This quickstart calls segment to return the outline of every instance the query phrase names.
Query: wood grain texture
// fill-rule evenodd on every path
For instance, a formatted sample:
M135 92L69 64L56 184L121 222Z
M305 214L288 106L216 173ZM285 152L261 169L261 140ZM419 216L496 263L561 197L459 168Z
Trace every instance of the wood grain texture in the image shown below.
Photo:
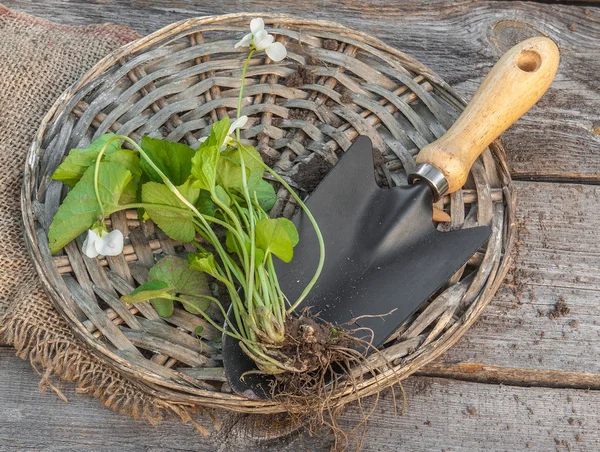
M454 347L449 350L439 361L445 363L458 362L517 368L554 370L600 374L600 250L598 246L598 226L600 222L600 187L574 184L515 182L517 200L516 215L518 231L514 263L507 279L495 297L477 322ZM563 301L562 313L557 312L557 303Z
M363 451L429 450L470 451L485 449L489 451L524 450L549 451L596 451L600 443L600 393L573 389L539 389L472 383L424 377L413 377L404 384L407 395L406 413L403 417L395 413L391 391L384 392L367 427ZM169 421L155 426L112 413L92 399L76 393L68 387L61 388L69 401L66 405L53 391L38 394L39 377L26 362L15 358L12 350L0 348L0 449L4 451L39 450L50 451L67 450L104 452L117 450L153 452L186 451L327 451L331 445L331 436L326 431L312 437L304 435L252 444L238 433L228 434L233 423L224 423L220 434L213 432L204 438L191 426ZM360 420L360 408L352 403L340 418L341 425L349 430ZM374 398L369 398L362 407L368 411L373 408ZM211 425L207 417L199 417L198 421Z
M561 52L561 62L556 79L540 103L503 135L514 177L524 179L600 182L600 116L597 108L600 97L598 78L600 71L600 8L590 6L550 5L530 2L472 1L449 2L437 0L424 3L414 0L392 3L382 0L368 2L348 1L329 2L327 6L317 0L298 2L289 0L267 3L261 0L237 1L152 0L140 1L106 0L50 0L35 2L27 0L2 0L5 5L62 23L76 25L104 22L112 22L130 26L143 35L176 21L195 16L230 13L243 11L258 12L266 10L335 21L373 35L414 57L434 70L467 99L472 96L484 76L503 53L519 41L536 35L546 35L557 43Z
M363 451L527 451L596 451L600 446L599 411L596 400L600 395L596 392L567 389L520 388L501 385L486 385L431 378L415 377L406 382L407 401L405 416L399 416L394 413L390 392L386 392L375 411L364 440ZM354 404L342 415L341 424L348 426L359 419L360 411ZM365 411L373 406L371 402L365 404Z
M52 381L68 401L67 404L51 389L43 393L39 392L40 375L27 362L16 357L12 348L0 347L0 451L42 450L47 451L67 450L72 451L161 451L190 451L267 450L271 447L283 451L294 451L303 439L296 434L289 438L272 439L264 432L252 432L262 426L248 416L221 412L214 413L221 424L220 431L215 430L209 416L200 414L194 419L208 431L209 437L203 437L192 424L183 425L178 421L166 421L154 427L145 420L135 420L129 416L116 414L92 398L75 392L72 385ZM283 432L275 426L270 436ZM270 421L276 424L277 418L270 417ZM257 441L257 437L268 438Z
M516 2L396 2L336 2L326 6L316 0L267 2L255 0L240 2L146 0L142 1L85 0L1 0L7 6L73 26L107 21L127 25L144 34L178 20L199 15L266 10L308 16L316 10L319 18L333 20L374 35L430 66L468 99L499 56L519 40L542 33L559 43L562 61L556 81L541 102L503 136L515 178L600 182L600 131L598 75L600 68L600 8ZM513 273L477 324L437 364L484 364L496 368L558 371L556 379L567 378L561 371L600 373L600 336L598 294L600 286L599 257L596 237L600 216L595 208L600 198L598 187L564 184L517 183L521 243ZM373 416L367 433L366 450L551 450L599 450L599 393L572 389L516 388L420 377L406 381L408 404L406 417L395 417L390 401L384 400ZM221 437L203 439L193 427L170 422L155 427L108 411L94 400L74 393L68 386L62 388L71 402L66 406L54 393L38 394L39 376L11 350L0 349L0 450L219 450L326 450L328 438L304 438L283 443L250 444L229 428L238 420L226 422ZM552 320L548 317L561 297L571 311ZM347 427L357 418L357 408L351 407L342 417ZM464 379L453 367L435 372Z
M247 94L253 98L243 102L253 124L242 136L252 135L268 126L267 142L258 137L265 160L275 166L292 168L305 165L302 155L312 152L337 160L334 150L349 144L359 133L370 137L384 157L400 164L399 158L414 159L409 151L432 140L459 115L457 108L461 103L445 83L416 61L368 35L350 30L333 22L311 21L288 16L260 14L268 25L281 26L292 56L285 67L252 62ZM23 185L24 235L28 250L36 263L53 260L44 241L39 243L38 225L49 224L52 214L40 222L30 216L38 202L46 212L54 212L58 206L57 197L45 202L53 184L46 183L57 159L39 158L44 149L65 155L72 146L85 147L86 137L110 131L126 134L166 133L169 140L185 139L190 145L206 133L204 117L212 110L233 107L239 81L229 70L212 79L214 86L197 76L218 66L232 69L242 64L239 55L228 56L236 40L224 41L219 33L247 29L250 18L260 15L233 14L224 16L198 17L174 23L109 55L62 95L50 114L43 121L28 156ZM191 401L242 411L283 412L284 406L236 396L226 389L221 393L201 391L205 386L171 370L176 360L193 367L204 363L199 354L187 352L169 338L139 324L129 329L115 327L114 308L105 313L102 305L90 306L94 275L85 274L85 257L73 260L74 277L83 279L81 289L56 293L54 280L64 280L70 288L76 280L61 277L55 268L37 266L48 293L76 336L117 370L138 381L156 383L157 396L173 397L164 387ZM336 390L331 399L337 404L376 393L440 355L465 333L487 304L506 275L510 259L502 254L502 247L512 248L515 229L512 225L514 204L503 152L493 145L493 158L489 153L473 169L473 179L477 192L477 209L472 208L466 221L451 221L454 230L477 223L491 225L491 238L479 249L486 256L471 269L476 275L464 296L458 321L442 335L458 306L458 300L437 313L443 317L411 355L374 379L366 379L354 391ZM143 283L148 279L140 264L121 259L109 259L107 276L116 292L126 294L133 290L132 282ZM317 82L294 87L274 83L285 73L292 75L297 64L305 61L317 64L314 72L324 75ZM289 100L303 100L310 119L285 121L290 110L281 106L282 123L272 124L272 96ZM401 107L409 122L419 118L423 134L390 113ZM490 186L502 186L506 203L491 203ZM196 47L187 37L206 27L213 29ZM365 90L374 83L389 94L376 101ZM112 224L128 236L127 215L118 215ZM338 51L324 49L317 37L337 40ZM221 97L205 102L209 86L223 88ZM353 102L345 103L334 87L351 90ZM384 172L390 184L405 177L404 172ZM279 143L289 127L294 144L279 153L289 140ZM427 93L424 78L430 76L430 87L436 87L436 98ZM158 317L155 312L148 318L142 308L154 309L144 303L135 308L149 319ZM396 346L405 349L403 344L393 344L382 353L396 355ZM160 238L156 229L148 228L147 240ZM319 115L320 106L338 116ZM196 64L196 59L214 55L207 63ZM151 108L164 95L164 108ZM310 180L300 169L295 175L300 179ZM434 309L438 299L432 299L429 308ZM397 107L389 98L404 102ZM164 78L171 73L183 79ZM81 313L90 321L82 325ZM418 97L423 102L411 106ZM375 128L380 121L386 127ZM434 320L427 314L428 325ZM90 334L93 325L98 331Z
M564 403L564 394L581 393L582 401L588 396L584 391L548 392L543 387L598 388L600 376L600 325L600 307L597 302L600 283L600 260L596 245L596 226L600 221L597 210L588 208L600 201L600 187L571 184L517 182L517 219L521 233L515 265L510 278L474 327L436 363L421 369L422 373L458 379L541 387L514 390L518 397L534 400L537 405L526 405L537 413L544 414L555 399L563 404L552 408L552 419L529 416L524 406L498 392L490 399L487 391L496 391L496 386L436 381L437 390L420 393L425 377L411 378L405 383L409 401L407 418L395 418L390 400L380 406L369 424L368 437L383 450L393 450L404 440L413 445L413 435L421 441L424 449L468 450L476 439L491 444L490 450L522 450L529 441L534 450L552 450L554 437L570 443L571 450L592 450L590 443L580 444L573 437L578 434L567 421L571 405ZM199 450L210 450L194 429L169 423L153 427L113 414L86 397L76 398L64 388L75 404L64 406L53 394L37 396L38 375L30 371L28 364L15 358L10 350L0 352L0 399L9 401L10 410L24 411L26 406L35 406L38 413L33 420L21 417L21 429L37 428L35 422L60 412L65 436L55 440L60 444L91 429L90 449L111 450L113 437L102 443L99 437L107 431L96 426L103 425L115 430L115 441L121 441L129 428L144 437L142 444L130 450L140 450L147 445L159 447L172 437L180 438ZM290 450L303 445L309 450L322 450L327 442L319 443L313 438L294 439ZM249 444L244 429L233 428L228 436L234 445ZM571 311L553 320L548 317L561 296ZM480 405L487 407L485 417L467 416L459 412L473 405L481 413ZM356 420L357 410L351 407L342 418L347 427ZM587 426L597 421L598 409L588 405L590 419L582 418ZM424 423L435 419L439 424L435 430ZM11 397L1 393L7 384L11 388ZM445 402L454 409L447 411L438 412ZM23 431L15 437L23 441L30 438ZM224 425L234 424L234 418L225 418ZM498 437L511 439L505 447ZM591 392L590 405L599 393ZM450 421L457 416L460 423L456 426ZM526 411L514 418L517 409ZM181 443L174 442L172 447L180 447ZM277 444L283 451L285 442ZM453 432L447 443L441 444ZM499 411L490 418L492 410ZM567 450L561 443L559 450ZM552 200L552 211L547 205Z

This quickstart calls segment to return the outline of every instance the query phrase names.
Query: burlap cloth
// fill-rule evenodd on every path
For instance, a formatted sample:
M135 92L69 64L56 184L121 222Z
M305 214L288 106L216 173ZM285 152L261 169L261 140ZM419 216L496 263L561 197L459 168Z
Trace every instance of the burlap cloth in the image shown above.
M21 182L27 151L44 115L63 91L108 53L140 36L127 27L110 24L76 27L60 25L9 9L0 4L0 342L14 346L19 357L30 360L35 369L42 374L41 389L49 385L59 392L51 381L53 375L76 383L79 392L92 395L115 410L155 422L170 414L188 422L196 407L154 397L133 381L116 372L88 352L83 344L76 339L45 293L31 262L22 237L20 202Z

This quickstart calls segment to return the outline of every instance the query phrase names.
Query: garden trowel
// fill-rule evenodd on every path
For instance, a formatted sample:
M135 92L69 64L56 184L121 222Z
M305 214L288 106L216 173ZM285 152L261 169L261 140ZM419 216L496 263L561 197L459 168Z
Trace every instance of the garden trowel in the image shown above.
M438 232L432 221L432 203L443 195L460 189L466 181L472 164L489 144L536 103L550 85L558 67L558 48L549 38L536 37L522 42L508 51L492 69L459 118L446 134L420 151L415 172L409 175L410 186L380 188L375 182L371 142L367 137L359 137L306 201L319 226L325 242L325 263L318 281L302 305L323 321L368 333L367 338L375 348L383 345L387 338L461 267L490 236L489 225L448 232ZM302 210L292 219L298 228L300 240L291 263L277 262L276 269L281 288L291 303L297 298L313 276L319 260L319 246L315 230ZM269 393L267 379L260 375L249 375L241 379L243 373L254 368L253 364L239 348L236 341L225 337L223 354L226 373L234 391L249 396L265 398Z

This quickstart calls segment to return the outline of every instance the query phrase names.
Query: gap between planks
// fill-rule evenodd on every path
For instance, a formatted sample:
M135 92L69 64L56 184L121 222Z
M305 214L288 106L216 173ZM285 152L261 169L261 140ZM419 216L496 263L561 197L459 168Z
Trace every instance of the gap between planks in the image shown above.
M526 173L522 172L517 174L510 174L513 181L538 183L542 183L547 182L547 183L566 184L589 185L600 185L600 179L596 176L583 176L575 174L553 174L549 173L541 175L536 173Z
M418 370L413 376L433 377L497 385L500 384L512 386L527 387L566 388L600 390L600 374L538 369L512 368L485 365L477 363L431 363Z
M554 370L515 368L510 368L473 363L429 363L410 377L432 377L450 380L456 380L486 384L529 387L596 390L600 390L600 374L595 374L576 372L570 372ZM13 347L0 343L0 353L8 353L11 360L10 351ZM18 358L15 354L14 359Z

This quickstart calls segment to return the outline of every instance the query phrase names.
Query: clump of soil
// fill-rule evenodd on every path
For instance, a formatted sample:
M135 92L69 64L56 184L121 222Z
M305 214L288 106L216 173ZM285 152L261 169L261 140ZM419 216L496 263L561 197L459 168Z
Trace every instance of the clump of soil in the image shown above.
M467 406L466 412L467 414L472 415L472 416L477 414L477 409L475 407L469 406L468 408Z
M570 309L567 305L562 297L556 302L554 309L548 313L548 317L552 320L554 320L562 316L565 316L569 314L570 310Z
M314 57L309 55L308 57L307 55L306 61L307 65L311 66L315 66L319 64L319 60L318 59Z
M340 101L344 104L350 104L353 102L352 93L350 90L346 89L344 89L341 96Z
M275 349L271 349L269 354L294 370L275 375L275 379L272 385L272 397L284 404L288 404L296 409L300 406L308 412L318 413L321 417L332 408L331 398L336 391L345 387L354 388L363 380L365 374L353 372L353 369L371 369L365 359L369 351L376 351L371 345L372 331L365 329L348 329L328 323L317 322L313 316L301 315L297 317L291 316L286 319L285 328L285 340Z
M331 50L334 51L338 50L339 45L338 41L331 39L327 39L323 41L323 48L327 50Z
M335 349L347 349L352 347L356 341L344 331L329 324L322 324L309 317L301 316L297 318L291 316L286 319L285 329L286 338L278 352L292 360L291 366L304 372L313 372L341 360L336 355Z
M277 349L277 360L285 356L288 360L285 364L298 369L298 372L288 372L276 375L272 390L272 398L287 407L289 412L304 417L304 421L312 435L323 425L329 426L336 442L331 450L347 450L351 442L356 442L356 450L360 450L364 435L366 423L375 408L367 412L363 412L359 424L349 432L337 423L337 417L343 407L336 403L334 396L337 391L355 390L364 378L364 374L353 372L353 369L370 368L365 358L372 345L368 340L371 336L366 330L364 334L356 330L349 330L327 323L317 322L312 316L302 315L298 317L287 317L285 325L286 337L281 347Z
M381 151L373 147L372 152L373 157L374 167L376 170L381 168L386 162L385 158L381 152Z
M294 183L304 191L312 193L317 186L328 173L332 169L332 165L321 156L318 154L314 153L309 156L295 165L294 172L290 177Z
M300 109L290 109L289 115L289 119L298 119L305 120L308 112L304 110Z
M309 69L303 65L299 65L296 72L292 73L286 78L285 85L287 87L291 87L295 88L300 87L306 84L310 84L315 83L316 79L316 75Z
M285 323L285 340L280 344L272 344L266 353L292 370L272 376L271 391L271 398L285 408L289 414L298 418L308 429L311 434L319 432L322 426L328 426L335 440L332 450L347 450L352 442L356 443L356 450L360 450L366 430L366 423L377 407L379 399L377 394L372 408L364 409L361 401L364 396L357 396L360 412L358 424L350 430L338 424L337 418L346 403L340 403L335 395L356 391L365 379L378 376L382 368L389 369L394 366L382 355L376 366L366 359L367 352L379 353L371 345L372 331L364 328L350 329L345 327L354 324L355 319L342 327L319 321L305 310L300 316L287 316ZM403 388L398 380L403 397L402 414L406 400ZM391 392L395 407L396 399L393 386Z

